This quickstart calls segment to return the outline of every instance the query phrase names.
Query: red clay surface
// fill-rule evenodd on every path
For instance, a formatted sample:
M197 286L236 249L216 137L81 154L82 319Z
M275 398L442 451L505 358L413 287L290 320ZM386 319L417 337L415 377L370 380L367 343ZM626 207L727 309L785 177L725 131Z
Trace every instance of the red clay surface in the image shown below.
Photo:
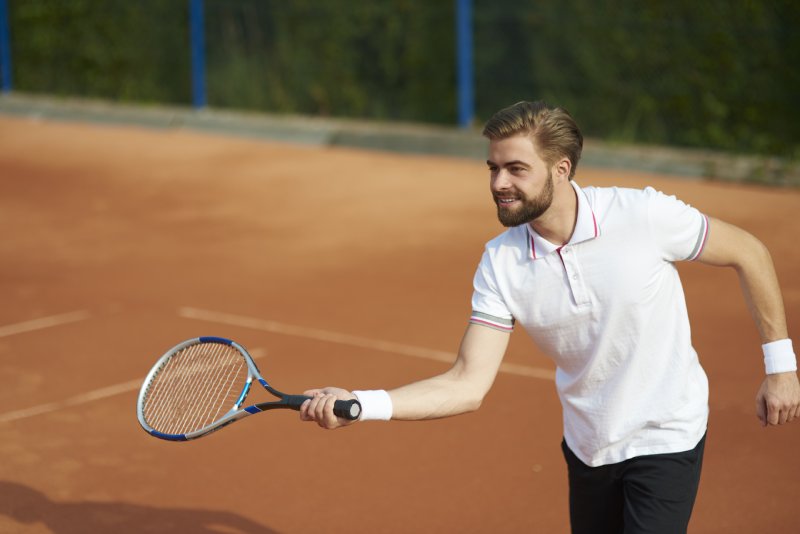
M489 199L486 174L481 162L280 144L173 131L47 122L0 117L0 384L0 532L40 533L239 532L251 533L568 532L566 474L560 451L561 411L551 381L503 372L479 412L447 420L413 423L371 423L329 433L299 421L294 412L260 414L194 443L168 443L146 436L135 419L136 386L159 355L176 342L197 335L225 335L262 354L261 370L276 387L292 393L327 384L351 388L388 388L444 371L447 363L316 338L187 318L179 310L187 306L301 327L454 353L470 312L471 280L485 241L501 231ZM681 266L697 347L711 382L711 416L705 466L691 533L797 532L800 423L762 430L754 415L753 400L763 374L759 343L732 271L688 264ZM666 177L578 168L580 185L654 186L757 234L771 249L783 287L791 334L800 332L800 252L796 245L800 191L695 182ZM520 329L514 336L506 361L530 368L553 369ZM25 331L19 323L70 312L71 322Z

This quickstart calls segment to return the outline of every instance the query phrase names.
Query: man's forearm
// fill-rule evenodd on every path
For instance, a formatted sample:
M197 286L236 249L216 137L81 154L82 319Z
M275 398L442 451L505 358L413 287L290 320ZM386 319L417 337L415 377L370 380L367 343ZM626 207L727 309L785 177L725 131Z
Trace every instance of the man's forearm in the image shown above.
M767 343L788 337L787 325L784 306L778 280L770 254L762 243L748 234L749 239L755 242L750 244L752 252L745 261L735 266L740 282L746 303L760 335L763 343Z
M710 265L731 267L736 270L747 306L755 323L763 344L788 337L787 326L784 307L776 272L769 252L763 243L751 234L733 225L711 218L708 244L697 261Z
M392 419L401 420L418 420L442 418L477 410L480 406L485 393L471 383L461 380L449 373L441 375L403 386L389 391L393 406L393 412Z

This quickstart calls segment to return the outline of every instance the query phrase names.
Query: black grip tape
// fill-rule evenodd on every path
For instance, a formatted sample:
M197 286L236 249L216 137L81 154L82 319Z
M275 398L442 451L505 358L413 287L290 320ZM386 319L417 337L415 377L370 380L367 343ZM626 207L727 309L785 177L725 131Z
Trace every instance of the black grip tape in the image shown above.
M350 400L339 400L335 401L333 411L336 416L350 420L357 420L361 413L362 408L360 402L356 399ZM300 395L285 395L283 398L283 405L287 406L295 410L299 410L301 405L307 400L311 399L311 397Z
M359 401L355 399L345 401L339 400L335 401L333 412L339 417L350 420L354 420L358 419L361 413L361 405Z

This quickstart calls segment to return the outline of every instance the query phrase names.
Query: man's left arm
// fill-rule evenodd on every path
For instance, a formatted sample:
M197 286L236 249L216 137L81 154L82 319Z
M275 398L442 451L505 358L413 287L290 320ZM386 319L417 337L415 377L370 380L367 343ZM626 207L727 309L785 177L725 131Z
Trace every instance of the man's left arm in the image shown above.
M756 412L762 426L783 424L800 417L800 384L798 380L796 362L789 339L782 296L771 257L765 245L754 236L735 226L710 217L708 238L697 261L708 265L733 267L737 272L747 305L759 331L764 349L767 374L756 397Z

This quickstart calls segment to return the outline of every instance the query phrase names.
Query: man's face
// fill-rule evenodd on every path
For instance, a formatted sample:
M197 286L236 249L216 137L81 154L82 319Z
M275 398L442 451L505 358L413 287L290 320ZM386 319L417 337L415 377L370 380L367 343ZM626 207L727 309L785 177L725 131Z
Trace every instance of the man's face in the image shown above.
M490 141L487 164L490 171L490 188L497 207L498 218L503 226L510 227L529 223L541 216L552 204L554 188L551 170L537 153L533 143L527 135L520 134L512 137Z

